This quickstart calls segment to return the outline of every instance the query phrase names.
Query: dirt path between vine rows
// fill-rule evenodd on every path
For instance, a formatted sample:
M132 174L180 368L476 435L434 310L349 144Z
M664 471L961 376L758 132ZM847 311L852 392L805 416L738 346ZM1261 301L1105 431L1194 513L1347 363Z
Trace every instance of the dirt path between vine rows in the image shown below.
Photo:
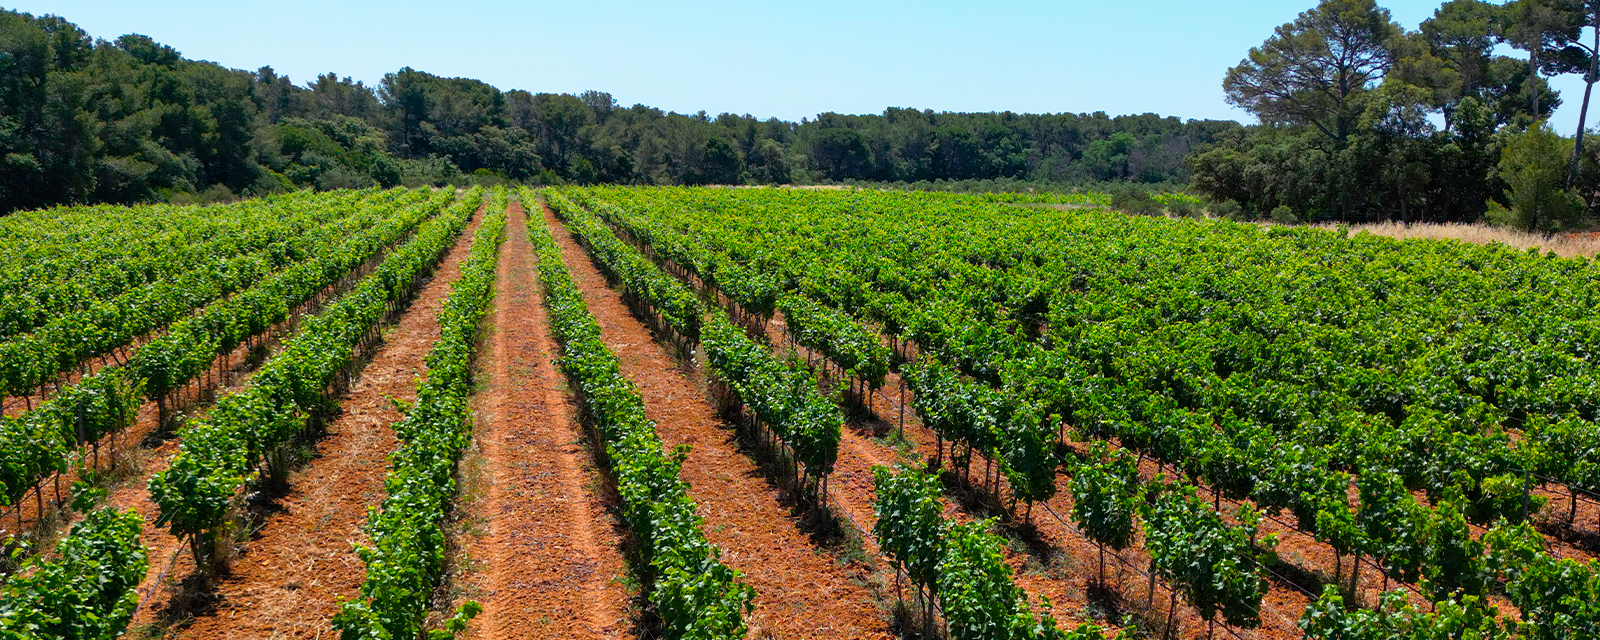
M154 524L160 512L151 500L147 487L149 479L167 468L180 443L172 428L165 432L158 430L158 408L155 402L145 402L141 407L136 423L117 437L124 465L116 470L103 505L122 511L133 509L143 517L141 538L148 550L149 567L137 590L144 600L136 610L130 628L146 627L155 619L152 613L157 587L169 574L181 577L193 572L193 564L182 541L170 535L164 526ZM282 341L290 336L302 320L319 312L377 267L394 247L390 247L296 308L290 318L269 328L228 355L215 361L211 371L191 382L174 399L180 405L171 419L175 422L204 416L211 408L213 400L245 388L261 365L282 349ZM81 514L74 514L74 519L81 519Z
M108 490L107 504L128 508L134 490L142 491L148 478L166 467L166 457L176 452L175 431L181 420L203 415L215 399L244 385L257 368L281 346L281 340L300 319L334 297L337 283L314 298L303 303L288 320L272 326L257 337L237 347L225 357L217 357L210 367L172 395L167 431L160 431L160 406L154 401L142 400L131 424L125 429L102 436L98 444L98 457L88 443L81 447L88 465L100 472ZM74 466L66 471L40 484L45 496L42 513L37 501L25 496L20 502L20 529L17 509L0 515L0 541L20 530L35 541L53 542L66 534L67 524L81 521L83 514L70 512L70 486L80 478ZM40 513L50 518L41 531ZM54 488L62 487L58 499Z
M736 447L732 430L718 418L704 391L668 355L639 320L635 318L565 228L546 209L545 218L562 249L567 266L601 328L605 340L621 361L622 370L636 385L666 447L693 446L681 470L704 521L704 536L723 551L723 562L744 573L744 581L756 589L755 611L749 617L752 638L892 638L886 614L880 610L878 599L866 585L871 570L860 563L843 564L829 551L815 548L793 511L781 503L778 490L767 480L762 470Z
M851 416L847 410L847 424L841 435L840 454L830 486L840 509L851 516L857 527L869 533L877 520L871 506L876 497L870 468L897 462L919 467L931 462L935 435L923 425L911 404L910 391L901 392L900 377L891 371L886 377L884 387L872 394L872 416ZM1074 626L1074 622L1095 622L1107 627L1107 620L1090 620L1085 576L1094 576L1097 566L1094 551L1082 541L1065 540L1058 546L1027 539L1014 530L1002 529L1003 535L1018 543L1003 549L1007 564L1013 569L1016 584L1028 594L1036 606L1044 596L1052 601L1055 617L1066 627ZM947 481L947 492L943 499L945 520L963 524L994 515L980 505L960 499L966 495ZM785 353L792 349L823 369L822 357L786 339L786 319L779 313L767 326L766 335L776 354ZM1039 523L1043 511L1035 508L1034 521ZM903 428L900 421L902 401L905 405ZM832 368L828 375L838 376L837 368Z
M160 512L150 498L147 485L151 477L167 468L180 443L174 432L159 432L157 403L147 402L142 405L135 424L120 436L119 454L125 463L114 472L114 479L103 505L121 511L134 509L143 517L141 538L147 548L150 567L136 590L147 600L138 609L130 627L146 626L155 619L152 613L157 587L167 575L186 576L194 569L183 542L170 535L164 526L154 524ZM331 285L325 295L302 304L292 318L270 328L261 335L260 342L241 345L225 359L218 359L210 373L190 383L181 394L188 405L175 420L192 419L204 416L212 406L212 400L244 389L261 365L282 349L281 340L289 336L302 318L313 315L360 278L348 283ZM376 259L368 266L374 266L382 260ZM75 521L83 514L74 514Z
M479 364L488 385L478 396L475 475L472 501L464 506L472 532L461 540L459 590L485 608L470 626L469 638L484 640L523 638L620 638L631 634L621 534L598 487L603 485L564 382L552 361L557 354L537 278L537 267L522 206L512 202L497 277L497 289L489 347Z
M1160 632L1165 627L1169 592L1164 582L1158 582L1153 598L1147 603L1149 555L1143 550L1142 523L1136 524L1136 543L1118 555L1108 550L1105 560L1105 573L1110 591L1091 599L1091 582L1098 580L1100 559L1097 547L1071 521L1072 502L1069 476L1059 472L1055 479L1056 495L1032 508L1031 522L1021 522L1022 505L1016 506L1016 519L1000 522L1000 532L1014 543L1006 550L1007 562L1017 574L1016 581L1032 598L1050 597L1058 619L1092 622L1115 630L1133 621L1106 616L1112 608L1144 617L1146 626ZM915 412L911 390L901 391L899 375L892 373L876 397L875 409L898 428L901 403L905 403L904 437L920 457L928 458L937 438ZM1288 583L1272 581L1264 601L1262 629L1235 631L1244 638L1300 638L1295 622L1307 603ZM945 518L961 522L999 514L961 484L950 460L950 443L945 443ZM1204 636L1206 624L1180 597L1175 621L1181 637ZM971 483L980 485L985 459L975 452L971 468ZM1002 494L1009 495L1008 483L1002 478ZM888 432L888 425L878 424L879 432ZM1229 634L1220 630L1217 637Z
M902 463L913 467L931 463L935 435L921 423L898 374L889 372L884 387L871 394L869 416L853 415L846 409L847 424L841 434L839 457L829 481L829 507L863 533L867 553L879 553L870 533L876 521L872 467ZM1008 565L1013 569L1016 583L1039 605L1041 598L1050 598L1055 616L1065 629L1090 620L1114 631L1120 626L1090 613L1091 602L1086 591L1087 579L1095 574L1097 557L1092 546L1081 540L1055 545L1039 539L1030 526L1022 532L1002 524L1001 532L1013 543L1003 550ZM786 318L780 312L762 326L768 344L775 354L798 353L826 376L837 379L841 373L819 355L787 338ZM946 494L942 499L945 520L962 524L997 514L977 503L947 473ZM725 305L729 302L697 279L678 277ZM879 584L892 585L895 579L886 560L880 563ZM647 250L619 230L619 235L643 251ZM1035 512L1035 523L1042 516Z
M390 427L402 417L391 400L414 401L416 379L425 373L424 357L438 337L437 313L460 274L459 261L465 258L483 216L480 209L395 323L385 330L384 339L340 403L340 412L328 423L325 435L315 442L312 460L288 477L289 488L274 502L275 511L261 522L223 574L201 598L184 597L183 580L169 574L147 606L151 617L173 622L165 638L317 638L332 635L330 621L342 602L355 597L366 572L352 545L366 541L361 529L370 509L383 499L388 455L398 444Z

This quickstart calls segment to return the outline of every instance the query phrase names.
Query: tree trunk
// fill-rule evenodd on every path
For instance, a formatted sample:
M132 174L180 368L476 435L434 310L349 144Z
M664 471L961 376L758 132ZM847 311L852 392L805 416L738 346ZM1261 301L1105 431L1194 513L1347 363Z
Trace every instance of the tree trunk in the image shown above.
M1103 589L1105 585L1105 547L1103 543L1099 545L1099 583Z
M1574 150L1570 160L1566 184L1568 188L1572 187L1575 181L1580 158L1587 112L1590 102L1592 90L1596 80L1597 72L1600 72L1600 15L1594 15L1591 24L1595 29L1595 46L1590 52L1591 66L1586 76L1584 97L1580 111L1577 130L1575 135ZM1589 197L1584 197L1586 203Z
M1530 51L1529 68L1530 77L1528 85L1531 96L1531 110L1530 115L1537 120L1539 111L1539 89L1536 84L1539 78L1537 62L1538 60L1538 51Z

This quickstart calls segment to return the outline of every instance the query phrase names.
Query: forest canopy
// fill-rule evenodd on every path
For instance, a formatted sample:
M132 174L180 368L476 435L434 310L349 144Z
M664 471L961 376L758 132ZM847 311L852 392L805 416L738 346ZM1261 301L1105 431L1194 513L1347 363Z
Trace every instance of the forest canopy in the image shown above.
M267 67L251 72L185 58L176 50L139 34L98 40L63 18L0 10L0 211L73 203L128 203L186 197L261 195L293 189L460 183L486 179L543 183L708 184L1002 180L1071 184L1106 181L1182 184L1190 179L1186 160L1194 149L1238 133L1238 123L1146 115L970 113L891 108L878 115L823 114L799 123L731 114L676 114L643 105L622 107L608 94L594 90L577 95L501 89L470 78L445 78L407 67L388 74L374 87L329 72L301 85Z
M1235 202L1246 217L1285 217L1307 221L1498 222L1532 230L1555 231L1576 225L1600 194L1599 146L1582 137L1600 42L1600 3L1593 0L1516 0L1501 5L1475 0L1446 1L1415 31L1405 29L1372 0L1326 0L1278 28L1226 75L1222 85L1229 102L1258 117L1260 124L1233 130L1190 158L1192 189L1221 202ZM1547 84L1551 76L1579 74L1587 81L1575 137L1564 139L1544 124L1563 99Z

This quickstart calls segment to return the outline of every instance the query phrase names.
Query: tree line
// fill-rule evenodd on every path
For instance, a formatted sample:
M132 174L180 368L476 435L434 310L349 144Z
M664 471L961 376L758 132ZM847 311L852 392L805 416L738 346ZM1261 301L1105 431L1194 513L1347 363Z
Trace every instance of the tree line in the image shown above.
M1258 117L1260 124L1224 132L1219 141L1191 155L1192 188L1246 216L1320 221L1493 222L1550 232L1577 224L1600 195L1600 145L1583 136L1600 47L1600 0L1514 0L1501 5L1477 0L1450 0L1414 31L1403 28L1371 0L1326 0L1282 26L1227 74L1222 84L1229 102ZM1550 130L1545 121L1563 101L1548 80L1562 74L1579 74L1586 81L1578 128L1569 139Z
M301 85L267 67L251 72L185 58L173 48L137 34L99 41L63 18L0 10L0 211L73 203L120 203L259 195L295 189L512 181L541 183L698 184L957 181L990 180L1076 184L1105 181L1181 184L1190 180L1187 159L1195 148L1223 140L1240 126L1232 121L1187 121L1155 115L956 113L894 108L877 115L824 114L797 122L738 115L677 114L642 105L623 108L607 93L591 91L576 95L499 89L476 79L441 77L407 67L386 75L376 87L329 73Z

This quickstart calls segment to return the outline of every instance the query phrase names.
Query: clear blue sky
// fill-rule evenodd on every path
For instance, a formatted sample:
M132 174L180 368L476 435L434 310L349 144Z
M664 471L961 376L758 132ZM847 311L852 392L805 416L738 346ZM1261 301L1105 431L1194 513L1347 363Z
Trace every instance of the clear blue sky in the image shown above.
M1209 0L1086 0L969 2L876 0L761 3L706 0L697 3L621 0L495 2L480 0L450 2L295 0L253 3L210 0L30 0L5 6L37 14L60 14L101 39L142 32L188 56L249 70L268 65L302 83L330 70L374 85L386 74L406 65L440 75L475 77L501 88L551 92L610 91L624 106L639 103L679 112L740 113L796 120L822 112L877 113L890 106L966 111L1157 113L1187 118L1250 119L1225 103L1219 84L1226 70L1316 0ZM1438 6L1441 0L1380 0L1403 26L1414 28ZM1557 80L1566 104L1552 123L1563 132L1574 127L1583 84L1575 75Z

